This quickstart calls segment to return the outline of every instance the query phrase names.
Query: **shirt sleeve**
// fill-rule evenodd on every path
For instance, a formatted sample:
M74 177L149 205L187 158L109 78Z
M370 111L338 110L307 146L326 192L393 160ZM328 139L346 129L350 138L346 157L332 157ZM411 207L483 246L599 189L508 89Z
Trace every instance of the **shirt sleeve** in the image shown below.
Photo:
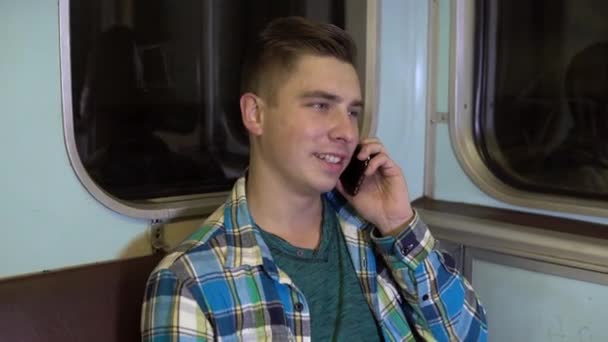
M142 308L142 319L141 323L142 341L147 342L164 342L210 341L214 341L214 331L212 326L186 286L169 269L162 269L155 272L149 277L146 287L144 300Z
M423 316L434 337L439 341L487 341L487 325L485 311L469 282L461 275L455 265L454 259L447 253L436 249L434 238L424 223L415 212L415 218L397 237L389 236L382 237L375 228L372 232L371 237L400 288L405 299L412 308Z

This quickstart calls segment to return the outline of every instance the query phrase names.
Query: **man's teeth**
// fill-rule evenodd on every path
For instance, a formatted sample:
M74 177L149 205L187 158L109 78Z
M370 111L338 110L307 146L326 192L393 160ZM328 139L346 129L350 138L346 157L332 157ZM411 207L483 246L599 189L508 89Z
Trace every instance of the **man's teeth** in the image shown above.
M342 161L342 158L338 157L334 155L326 154L317 154L317 157L330 163L336 164Z

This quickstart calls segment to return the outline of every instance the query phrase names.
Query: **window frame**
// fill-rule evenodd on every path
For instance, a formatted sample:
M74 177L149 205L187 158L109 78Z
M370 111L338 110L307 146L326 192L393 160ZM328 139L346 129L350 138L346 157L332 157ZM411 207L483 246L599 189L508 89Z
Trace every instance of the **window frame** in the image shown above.
M202 216L210 214L224 202L230 191L228 191L150 199L141 201L128 201L117 198L106 191L92 179L80 159L76 144L73 115L71 64L70 29L70 0L59 0L60 75L61 85L62 117L64 141L69 160L76 177L93 198L108 208L117 213L135 218L166 221L178 218ZM377 44L379 28L379 0L357 2L357 6L366 6L366 14L365 37L353 36L359 48L366 47L359 50L359 56L365 58L358 71L362 78L362 88L366 105L360 124L362 136L367 136L374 133L376 129L377 97L376 93L378 72L377 59ZM357 15L352 10L344 15ZM349 18L345 20L348 27ZM358 23L361 21L353 20Z
M492 173L484 161L475 142L474 112L475 107L474 98L475 68L480 68L475 63L475 0L457 0L451 2L450 10L452 19L451 36L450 76L451 76L448 105L450 113L448 123L451 142L456 158L466 174L477 187L490 196L506 203L522 207L541 209L560 212L603 217L608 217L608 203L599 200L525 191L514 187L504 182Z

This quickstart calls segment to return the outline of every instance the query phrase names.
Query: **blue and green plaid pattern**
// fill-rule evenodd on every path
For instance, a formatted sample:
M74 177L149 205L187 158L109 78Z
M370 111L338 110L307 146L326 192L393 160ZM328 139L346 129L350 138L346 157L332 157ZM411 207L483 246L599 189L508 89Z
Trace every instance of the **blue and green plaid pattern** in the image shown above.
M236 183L230 196L222 207L210 216L201 228L175 250L164 258L151 275L147 283L142 314L142 339L149 342L222 340L227 341L310 341L310 315L306 300L287 275L274 264L269 250L250 216L245 195L245 178L240 178ZM338 215L353 264L369 305L387 341L485 341L487 337L485 312L468 282L458 272L451 257L435 248L435 240L417 215L409 227L397 237L381 237L373 226L361 219L337 192L324 194Z

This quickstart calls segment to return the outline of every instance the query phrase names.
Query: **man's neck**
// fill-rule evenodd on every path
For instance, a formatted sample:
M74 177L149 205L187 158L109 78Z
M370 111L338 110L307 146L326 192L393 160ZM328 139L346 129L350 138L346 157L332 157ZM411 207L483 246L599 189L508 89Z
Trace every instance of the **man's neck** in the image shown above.
M277 235L296 247L315 249L319 244L321 233L322 209L322 200L320 195L300 194L278 177L271 179L274 175L266 170L260 170L260 168L251 167L248 172L246 192L249 209L255 223L267 232Z

